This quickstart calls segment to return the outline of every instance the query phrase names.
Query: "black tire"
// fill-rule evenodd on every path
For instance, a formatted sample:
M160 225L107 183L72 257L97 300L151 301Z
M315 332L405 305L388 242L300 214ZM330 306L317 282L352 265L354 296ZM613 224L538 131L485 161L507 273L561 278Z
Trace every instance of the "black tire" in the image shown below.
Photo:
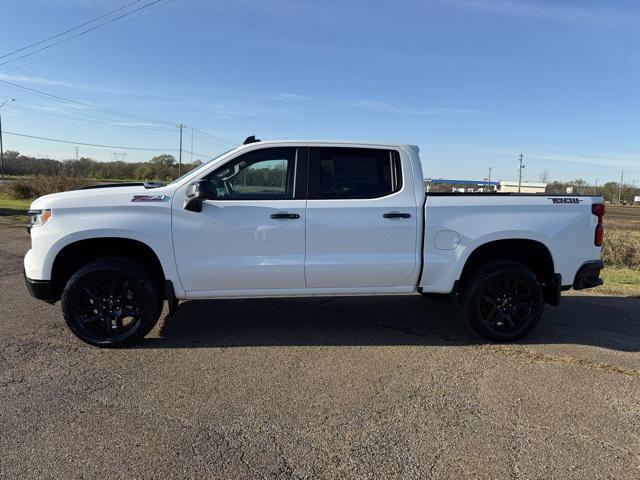
M103 347L116 347L128 344L144 337L156 324L162 311L163 301L161 291L151 274L140 262L124 257L105 257L94 260L77 270L68 281L62 295L62 313L69 328L79 339L91 345Z
M508 261L493 261L480 265L473 273L463 287L461 307L463 317L473 329L483 337L492 341L503 342L515 341L527 335L539 324L544 308L543 294L539 281L532 271L520 263Z

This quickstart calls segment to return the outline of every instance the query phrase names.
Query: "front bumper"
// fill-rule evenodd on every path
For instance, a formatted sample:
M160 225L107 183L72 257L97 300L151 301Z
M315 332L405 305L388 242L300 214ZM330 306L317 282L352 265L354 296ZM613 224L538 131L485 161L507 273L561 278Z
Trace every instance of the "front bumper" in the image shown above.
M49 280L35 280L28 278L25 271L23 270L24 279L28 290L32 297L53 304L58 300L53 293L52 282Z
M604 262L601 260L595 260L584 263L577 272L573 283L573 287L575 290L579 290L596 287L603 284L604 282L602 278L600 278L600 272L604 267Z

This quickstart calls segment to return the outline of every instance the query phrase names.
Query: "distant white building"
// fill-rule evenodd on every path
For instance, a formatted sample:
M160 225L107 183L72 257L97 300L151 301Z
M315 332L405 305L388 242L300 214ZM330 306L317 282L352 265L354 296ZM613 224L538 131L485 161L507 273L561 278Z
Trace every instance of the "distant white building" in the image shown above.
M533 182L522 182L521 184L520 193L545 193L547 184L540 182L539 183ZM500 180L497 189L498 192L518 192L518 181L504 181Z

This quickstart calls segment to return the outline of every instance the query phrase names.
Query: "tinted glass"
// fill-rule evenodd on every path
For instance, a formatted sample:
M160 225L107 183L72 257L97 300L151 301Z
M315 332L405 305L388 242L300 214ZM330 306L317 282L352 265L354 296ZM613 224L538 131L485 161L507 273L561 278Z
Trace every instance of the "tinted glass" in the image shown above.
M293 198L293 181L295 166L296 148L271 148L248 153L237 158L212 173L208 178L212 183L219 200L256 200L287 199Z
M385 196L399 190L401 186L400 163L398 153L390 150L376 149L350 148L319 147L311 149L310 156L309 198L322 199L365 198L373 198Z

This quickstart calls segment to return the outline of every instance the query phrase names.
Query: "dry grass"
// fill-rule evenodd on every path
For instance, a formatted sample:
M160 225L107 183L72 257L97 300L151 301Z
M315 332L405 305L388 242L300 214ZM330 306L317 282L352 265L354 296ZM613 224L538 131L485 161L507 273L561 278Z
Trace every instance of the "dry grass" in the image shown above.
M77 189L82 187L88 185L87 180L75 177L53 176L37 176L22 178L4 185L1 193L10 198L20 200L24 200L33 199L47 194Z
M636 206L613 206L607 205L607 211L605 217L605 241L603 251L603 258L608 266L620 267L630 269L640 269L640 207Z
M603 259L607 265L635 269L640 269L640 231L626 230L610 228L605 232L605 239L603 251Z

